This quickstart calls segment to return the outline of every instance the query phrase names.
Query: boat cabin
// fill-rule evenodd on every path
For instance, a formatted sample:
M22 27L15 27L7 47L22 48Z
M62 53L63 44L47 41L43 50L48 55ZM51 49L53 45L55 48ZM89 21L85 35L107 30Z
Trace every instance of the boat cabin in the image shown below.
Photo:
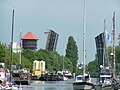
M82 82L83 80L83 75L80 75L76 76L76 77L75 81L78 82Z
M100 75L100 82L103 83L106 81L111 79L111 75Z

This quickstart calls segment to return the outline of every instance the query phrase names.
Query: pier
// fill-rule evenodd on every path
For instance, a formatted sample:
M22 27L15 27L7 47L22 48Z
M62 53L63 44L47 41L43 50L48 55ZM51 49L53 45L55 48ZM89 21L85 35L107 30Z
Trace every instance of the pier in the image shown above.
M19 85L21 84L22 85L30 85L31 83L31 79L20 79L19 77L15 77L14 80L15 83Z

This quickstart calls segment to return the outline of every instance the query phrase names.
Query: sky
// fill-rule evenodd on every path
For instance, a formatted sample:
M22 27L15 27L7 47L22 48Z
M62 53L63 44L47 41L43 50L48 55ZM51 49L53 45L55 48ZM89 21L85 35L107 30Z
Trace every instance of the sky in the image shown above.
M0 0L0 41L3 43L9 44L11 40L12 14L13 8L15 11L14 34L14 41L19 43L19 35L20 31L22 32L22 36L29 32L31 32L36 36L39 38L38 43L38 49L45 49L45 47L47 39L47 34L43 33L46 32L50 29L54 30L55 32L59 34L58 42L56 51L61 55L65 55L65 50L67 45L68 39L69 36L73 36L74 40L75 40L78 47L79 61L80 62L82 62L83 55L83 4L83 0ZM116 39L120 33L120 0L86 0L86 52L87 59L86 57L86 63L87 63L94 60L95 58L96 50L95 37L104 31L104 19L106 19L106 29L110 34L112 30L112 20L114 10L116 14L116 35ZM116 43L118 43L117 40Z

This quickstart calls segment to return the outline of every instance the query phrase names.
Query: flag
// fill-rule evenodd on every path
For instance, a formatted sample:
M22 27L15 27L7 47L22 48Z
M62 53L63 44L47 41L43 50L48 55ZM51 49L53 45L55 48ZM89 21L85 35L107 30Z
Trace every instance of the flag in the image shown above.
M111 39L110 35L106 30L105 34L106 38L107 41L111 41Z

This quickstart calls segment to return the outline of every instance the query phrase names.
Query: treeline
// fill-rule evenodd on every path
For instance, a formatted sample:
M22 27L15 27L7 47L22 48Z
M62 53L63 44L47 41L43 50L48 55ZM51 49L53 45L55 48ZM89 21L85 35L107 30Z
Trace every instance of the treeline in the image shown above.
M66 52L65 55L60 55L59 53L55 51L55 52L42 49L34 51L32 50L25 50L27 49L22 50L22 56L21 54L22 61L21 59L22 66L25 66L31 69L33 68L33 61L36 60L44 60L46 64L45 63L46 67L46 70L51 71L53 71L64 70L62 69L66 70L71 71L69 72L75 73L77 72L76 65L77 67L78 53L78 48L74 39L71 35L68 39L68 42L66 46L66 50L65 48ZM11 67L10 66L10 64L9 64L11 60L10 59L10 48L7 46L1 43L0 44L0 62L4 62L7 68ZM13 53L13 57L12 62L13 65L16 64L20 62L20 54L18 53Z
M41 49L36 51L30 50L23 50L22 53L22 65L31 69L33 68L33 61L36 60L44 60L46 64L46 70L50 71L54 71L63 70L63 63L64 65L64 69L66 69L70 71L74 70L73 69L73 67L71 61L66 57L57 53L58 52L52 52L47 50ZM0 44L0 62L6 63L5 64L8 69L10 66L9 67L10 63L9 65L10 61L10 48L3 44ZM20 54L18 53L13 53L13 55L12 64L16 64L19 63L20 59Z

